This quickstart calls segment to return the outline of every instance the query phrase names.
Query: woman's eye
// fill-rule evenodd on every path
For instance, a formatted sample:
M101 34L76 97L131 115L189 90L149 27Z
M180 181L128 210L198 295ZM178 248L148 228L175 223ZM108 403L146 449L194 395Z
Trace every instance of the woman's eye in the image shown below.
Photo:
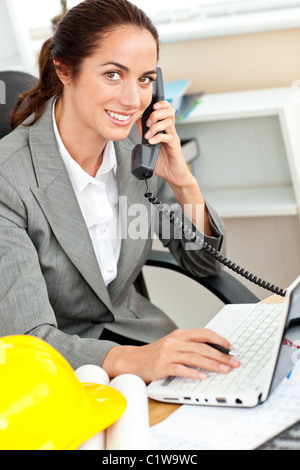
M110 79L111 80L112 80L116 81L120 79L120 75L119 72L107 72L106 75L106 77Z
M155 81L150 77L144 76L146 77L142 77L139 79L140 83L142 83L144 85L149 85L153 83L151 82Z

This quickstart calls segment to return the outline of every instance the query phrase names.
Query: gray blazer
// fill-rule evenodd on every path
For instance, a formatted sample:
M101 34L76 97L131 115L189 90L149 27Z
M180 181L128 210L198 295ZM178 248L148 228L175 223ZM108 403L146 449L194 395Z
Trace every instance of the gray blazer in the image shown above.
M133 283L148 257L152 243L150 223L148 237L138 238L123 235L117 278L106 289L87 229L64 164L58 150L52 124L51 111L53 100L50 100L42 117L31 127L21 126L0 141L0 336L23 334L38 336L52 345L69 361L73 368L86 364L101 365L106 353L115 343L99 339L104 328L122 335L145 342L152 342L171 332L176 326L164 313L135 292ZM150 213L150 204L144 197L145 183L132 176L130 169L132 148L140 140L136 128L127 139L115 144L118 165L117 176L119 194L128 206L120 210L124 228L129 226L133 220L127 210L134 204L141 204ZM185 250L185 241L171 232L163 241L182 265L199 276L211 275L219 271L219 265L201 250ZM171 190L161 179L154 177L150 180L151 190L163 201L172 204L174 200ZM211 220L216 236L207 239L210 244L219 249L224 245L224 226L210 207Z

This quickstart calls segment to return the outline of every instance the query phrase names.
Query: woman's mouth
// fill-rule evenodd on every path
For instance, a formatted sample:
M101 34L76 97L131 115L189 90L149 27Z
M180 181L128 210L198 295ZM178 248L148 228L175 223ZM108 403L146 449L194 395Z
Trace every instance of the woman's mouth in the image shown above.
M125 126L131 123L134 116L134 114L122 114L106 110L106 113L112 122L116 123L114 124Z

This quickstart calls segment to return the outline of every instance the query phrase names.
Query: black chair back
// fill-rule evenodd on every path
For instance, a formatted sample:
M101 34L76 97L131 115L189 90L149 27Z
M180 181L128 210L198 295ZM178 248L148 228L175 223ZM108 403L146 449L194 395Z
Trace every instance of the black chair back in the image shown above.
M24 72L16 71L4 71L0 73L1 88L0 105L0 139L6 135L11 132L10 120L10 116L18 100L19 95L27 91L35 86L37 82L37 78L31 75Z

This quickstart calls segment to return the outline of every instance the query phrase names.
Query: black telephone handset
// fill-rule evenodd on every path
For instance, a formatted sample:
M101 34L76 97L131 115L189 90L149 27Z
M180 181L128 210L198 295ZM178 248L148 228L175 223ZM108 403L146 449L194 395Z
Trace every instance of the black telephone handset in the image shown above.
M142 134L142 143L137 145L133 150L132 155L132 174L141 180L145 180L151 178L159 155L161 144L150 145L144 137L148 130L146 123L153 111L153 105L157 102L164 100L164 87L162 73L161 69L158 66L157 71L157 77L153 84L153 92L151 104L149 106L145 111L142 117L142 123L143 127Z
M236 273L253 283L265 289L283 297L285 296L286 290L282 289L255 276L228 259L221 253L211 246L200 237L175 216L173 212L168 209L165 204L160 202L156 196L153 196L149 190L147 180L152 177L160 150L161 144L150 145L144 137L148 129L146 124L153 110L153 106L156 102L164 100L164 88L161 68L157 68L157 78L153 84L153 94L151 103L144 113L142 119L143 127L143 131L142 143L137 145L133 150L132 155L132 174L140 180L145 180L147 189L145 196L163 215L169 219L171 223L178 227L182 232L183 235L196 244L219 262Z

